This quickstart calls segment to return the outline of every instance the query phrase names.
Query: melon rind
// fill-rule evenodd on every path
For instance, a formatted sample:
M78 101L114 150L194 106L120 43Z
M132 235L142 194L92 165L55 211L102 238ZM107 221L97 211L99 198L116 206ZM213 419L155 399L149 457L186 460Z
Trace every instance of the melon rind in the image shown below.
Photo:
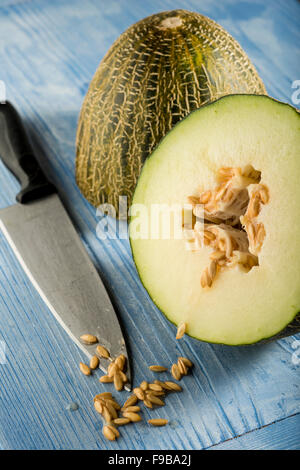
M76 144L76 181L82 193L90 203L97 207L102 204L111 204L118 214L119 196L127 196L129 207L138 176L146 159L160 141L174 125L192 111L227 94L236 93L266 94L266 90L255 68L236 40L214 21L200 14L184 10L175 10L156 14L142 20L128 28L116 41L102 60L91 82L81 110L78 126Z

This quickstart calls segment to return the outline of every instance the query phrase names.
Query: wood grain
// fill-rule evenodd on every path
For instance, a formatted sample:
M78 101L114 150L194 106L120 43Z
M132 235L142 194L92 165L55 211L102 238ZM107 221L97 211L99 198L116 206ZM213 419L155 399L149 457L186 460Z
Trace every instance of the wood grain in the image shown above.
M230 440L215 446L210 447L209 450L245 450L243 449L252 450L299 450L300 413L296 415L292 416L271 424L268 426L251 432L239 437Z
M51 315L18 264L4 237L0 233L0 339L6 343L6 363L0 366L0 448L9 449L193 449L207 448L300 412L300 393L299 364L291 362L298 336L257 347L230 347L210 345L188 338L175 342L176 328L167 321L154 306L140 283L131 257L128 240L100 240L95 231L100 218L95 211L81 196L75 184L74 174L76 125L81 104L89 83L99 62L113 41L132 23L155 12L179 7L194 10L211 17L227 29L240 43L258 69L270 95L291 103L292 81L300 78L299 63L299 4L295 1L242 2L207 0L200 5L197 0L110 1L88 0L84 2L63 0L29 0L23 2L5 1L0 4L0 79L6 83L7 98L16 104L26 123L42 165L59 188L60 194L93 261L101 274L129 336L136 384L145 378L154 378L147 366L154 363L169 365L180 355L188 356L195 364L194 373L183 380L184 392L167 397L167 407L156 411L143 410L143 422L124 427L117 442L106 442L101 433L101 419L95 414L92 404L93 395L111 388L98 383L99 372L92 377L83 377L77 368L82 355ZM0 208L12 204L19 185L0 162ZM151 417L167 417L172 424L162 430L149 428L146 421ZM265 442L274 439L275 446L280 447L277 429L272 435L271 427ZM252 447L250 435L246 434L241 443L243 448ZM294 421L286 421L285 432L295 433ZM65 408L72 401L79 403L79 410L72 412ZM300 436L284 444L300 448ZM114 393L118 401L126 400L128 393Z

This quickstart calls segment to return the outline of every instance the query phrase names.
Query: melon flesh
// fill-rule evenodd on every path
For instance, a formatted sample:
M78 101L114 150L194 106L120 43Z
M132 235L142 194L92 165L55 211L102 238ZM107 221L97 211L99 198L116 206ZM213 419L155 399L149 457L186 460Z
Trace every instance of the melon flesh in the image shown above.
M162 141L144 165L133 199L130 228L131 245L134 259L142 282L152 299L172 323L186 322L188 334L200 340L231 345L250 344L275 336L295 320L300 310L300 147L300 122L298 112L290 106L264 96L244 95L229 95L194 112L174 127ZM188 250L186 240L182 237L176 240L173 235L167 238L148 236L151 229L151 211L155 205L182 206L187 203L188 197L216 187L216 175L221 167L242 168L250 165L261 174L261 181L268 189L270 198L268 204L263 205L257 218L264 226L266 235L258 255L258 264L247 272L238 266L227 268L218 274L210 288L201 288L201 273L208 267L211 248L207 246L195 251ZM178 225L183 223L178 217Z

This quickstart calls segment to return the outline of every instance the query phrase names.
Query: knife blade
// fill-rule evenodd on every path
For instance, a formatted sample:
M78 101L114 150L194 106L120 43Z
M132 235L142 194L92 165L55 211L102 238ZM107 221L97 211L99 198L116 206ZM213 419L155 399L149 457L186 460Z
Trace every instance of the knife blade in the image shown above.
M76 231L61 201L53 184L49 182L38 163L19 115L11 103L0 104L0 156L7 167L21 183L21 189L16 198L17 204L0 210L0 228L28 277L54 316L81 350L90 358L95 354L95 345L86 345L80 341L80 336L87 333L97 336L99 343L108 349L112 359L123 353L126 357L128 382L124 388L131 390L131 379L129 359L125 342L117 316L107 292ZM101 358L99 367L106 373L109 361Z

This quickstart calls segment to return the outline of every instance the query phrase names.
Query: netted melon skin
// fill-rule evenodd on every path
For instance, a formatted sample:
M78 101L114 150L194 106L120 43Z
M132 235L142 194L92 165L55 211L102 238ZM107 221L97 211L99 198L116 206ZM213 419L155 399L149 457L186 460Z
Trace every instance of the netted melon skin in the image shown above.
M91 82L80 113L76 142L76 181L81 191L88 201L96 207L105 203L112 204L118 213L119 196L126 196L130 205L133 192L144 162L159 142L174 125L192 111L227 94L239 93L266 94L265 87L256 70L239 44L219 25L210 19L200 14L183 10L174 10L153 15L142 20L128 28L112 46L100 64Z

